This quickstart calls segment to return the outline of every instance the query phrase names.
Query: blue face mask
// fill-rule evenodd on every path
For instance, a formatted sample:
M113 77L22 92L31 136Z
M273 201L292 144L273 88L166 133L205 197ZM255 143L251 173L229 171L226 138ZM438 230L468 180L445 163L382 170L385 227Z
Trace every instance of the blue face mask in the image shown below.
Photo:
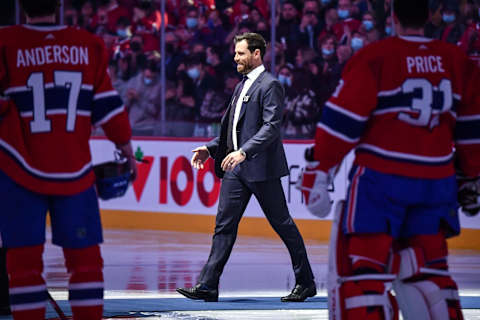
M442 18L445 23L450 23L454 22L456 17L455 16L454 14L444 14L443 13Z
M127 30L125 29L117 29L117 35L122 38L126 38L127 36Z
M329 56L333 54L334 53L334 49L328 49L322 48L322 54L326 56Z
M328 5L331 1L332 0L321 0L322 5Z
M392 35L392 31L393 31L392 27L388 26L386 26L385 29L385 34L388 36Z
M357 37L353 37L351 41L351 46L354 51L358 51L360 49L364 46L363 39Z
M198 20L197 18L189 17L187 18L186 19L186 26L191 29L195 28L195 26L196 28L198 24Z
M198 68L196 67L195 67L188 69L187 72L188 75L191 79L195 80L200 76L200 72Z
M290 87L292 85L291 78L288 77L284 75L279 74L278 79L282 85Z
M349 10L345 9L338 9L337 12L338 16L340 19L344 19L348 18L350 14Z
M148 78L144 77L144 84L147 85L147 86L152 84L153 80L150 78Z
M373 29L374 27L374 25L372 21L368 20L363 20L362 22L364 27L366 31L369 31Z

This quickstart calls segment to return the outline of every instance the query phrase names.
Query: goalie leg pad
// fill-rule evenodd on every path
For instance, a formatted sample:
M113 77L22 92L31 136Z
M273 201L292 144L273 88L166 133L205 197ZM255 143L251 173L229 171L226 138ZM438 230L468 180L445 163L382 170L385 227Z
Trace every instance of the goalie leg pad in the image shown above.
M337 223L341 220L342 209L337 206L332 230L329 254L328 294L329 310L329 318L341 320L364 319L370 320L379 319L397 319L398 309L394 300L389 292L394 275L386 274L386 266L392 241L391 237L385 234L365 235L345 235Z
M10 281L9 285L10 289L10 301L12 313L15 320L45 319L45 315L47 296L47 290L45 282L42 276L43 266L42 257L44 245L38 245L29 247L9 248L7 251L7 270L9 275Z
M411 247L401 250L397 256L400 260L399 264L398 277L394 284L394 288L397 300L403 315L406 320L413 319L449 320L453 319L458 320L463 319L459 299L457 285L448 272L447 259L448 251L446 241L444 235L440 233L435 235L421 235L412 237L408 242Z
M67 270L71 274L69 282L69 299L74 319L86 319L97 320L102 319L103 307L103 260L101 256L99 245L89 247L80 249L68 249L64 248L64 254L66 261Z

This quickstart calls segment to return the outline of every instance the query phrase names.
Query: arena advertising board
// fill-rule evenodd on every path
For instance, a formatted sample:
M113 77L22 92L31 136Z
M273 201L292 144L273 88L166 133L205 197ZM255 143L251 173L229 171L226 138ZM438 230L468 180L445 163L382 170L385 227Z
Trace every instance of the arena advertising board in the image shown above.
M101 209L190 214L215 215L218 202L221 181L214 174L213 158L209 160L203 170L196 170L191 167L190 160L193 149L206 142L193 139L135 139L132 144L137 157L143 159L138 164L138 178L129 189L124 197L100 202ZM285 194L291 215L296 219L316 219L306 210L301 192L294 187L305 162L303 156L305 148L309 146L311 142L296 141L291 142L287 141L284 144L288 162L290 174L282 179ZM349 154L340 168L330 189L330 197L336 202L345 198L348 181L348 171L353 160L353 155ZM92 139L90 143L92 151L93 164L113 160L114 145L105 139ZM250 217L263 217L263 212L253 195L244 215ZM461 214L462 226L480 229L480 217L470 218ZM332 211L326 218L332 220Z

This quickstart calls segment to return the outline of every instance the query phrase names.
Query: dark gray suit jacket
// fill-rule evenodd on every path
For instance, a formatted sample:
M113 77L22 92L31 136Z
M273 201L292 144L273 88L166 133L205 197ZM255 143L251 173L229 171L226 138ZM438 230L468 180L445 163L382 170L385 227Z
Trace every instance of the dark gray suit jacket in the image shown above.
M275 178L279 178L288 174L288 167L281 137L281 124L284 105L284 90L280 82L269 73L264 71L256 79L247 92L248 100L243 102L237 126L238 147L243 149L247 155L247 159L234 169L236 173L249 182L264 181ZM227 131L230 112L234 112L235 108L233 104L236 96L240 94L239 90L240 84L238 84L232 96L228 107L221 121L221 127L220 136L212 140L206 144L210 154L215 159L215 173L220 179L225 174L220 165L227 152Z

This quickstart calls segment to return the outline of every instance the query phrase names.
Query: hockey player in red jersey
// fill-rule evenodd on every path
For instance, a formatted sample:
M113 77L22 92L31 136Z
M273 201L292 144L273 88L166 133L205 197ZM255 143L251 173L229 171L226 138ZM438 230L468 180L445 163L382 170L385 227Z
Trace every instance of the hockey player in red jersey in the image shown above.
M77 28L54 25L58 0L21 0L20 3L27 17L27 24L0 29L0 92L10 100L0 104L0 192L2 211L0 222L1 245L7 248L7 267L10 283L10 302L14 320L44 319L47 296L45 281L42 275L43 268L42 255L44 249L46 211L50 213L52 232L52 242L63 248L67 270L70 274L69 285L69 298L74 320L101 319L103 310L103 262L98 244L103 241L97 196L93 185L95 178L92 168L89 141L92 124L103 128L107 136L128 159L133 176L137 173L130 142L131 130L126 111L117 93L112 87L107 71L108 59L103 43L99 38Z
M428 18L428 0L395 0L394 5L394 19L398 37L391 37L368 46L357 53L347 64L337 89L326 104L316 133L314 150L307 159L311 161L302 179L302 188L308 197L307 208L315 215L322 217L330 212L330 200L326 188L334 170L350 150L355 148L355 159L350 175L350 183L345 204L339 207L332 232L329 262L329 283L328 288L330 319L398 319L397 302L405 319L462 319L457 286L448 271L447 259L448 253L446 238L460 234L458 204L474 213L479 211L478 196L473 193L480 180L480 117L479 70L456 46L423 37L423 27ZM458 203L454 161L454 150L461 170L471 179L462 180L461 190L470 193L470 197L459 193ZM393 284L395 299L389 292Z

